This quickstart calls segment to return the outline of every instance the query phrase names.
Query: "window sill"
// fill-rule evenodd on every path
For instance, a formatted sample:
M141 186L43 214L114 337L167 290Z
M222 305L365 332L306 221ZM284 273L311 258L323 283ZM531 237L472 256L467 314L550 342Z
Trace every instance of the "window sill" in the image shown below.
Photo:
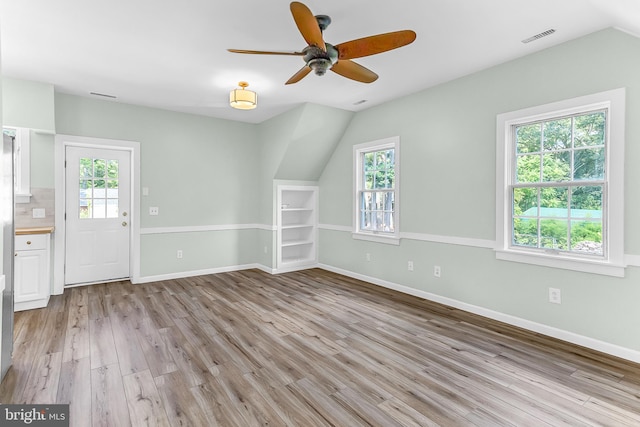
M501 249L496 249L496 259L501 260L569 270L616 277L624 277L625 273L625 266L620 263L615 263L608 261L591 260L587 259L572 257L565 255L552 255L532 253L522 251Z
M23 204L30 203L30 201L32 194L16 193L14 197L15 197L15 203L19 204L21 203Z
M396 236L392 236L380 234L367 233L357 232L352 232L352 239L363 240L380 243L395 245L400 245L400 238Z

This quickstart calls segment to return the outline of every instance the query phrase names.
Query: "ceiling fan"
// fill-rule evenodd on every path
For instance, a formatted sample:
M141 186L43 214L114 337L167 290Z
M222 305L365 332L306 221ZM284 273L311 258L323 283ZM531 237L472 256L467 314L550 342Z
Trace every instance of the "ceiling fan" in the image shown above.
M351 59L373 55L398 48L412 43L416 38L416 32L409 30L405 30L375 35L346 42L334 46L323 41L323 32L331 22L331 18L326 15L320 15L314 16L307 6L299 2L291 2L290 9L297 27L308 45L301 52L286 52L228 49L229 52L247 54L285 55L302 56L306 65L291 77L285 84L292 84L298 82L313 70L316 75L324 75L328 69L338 74L353 80L365 83L371 83L378 79L378 75L365 67L355 63Z

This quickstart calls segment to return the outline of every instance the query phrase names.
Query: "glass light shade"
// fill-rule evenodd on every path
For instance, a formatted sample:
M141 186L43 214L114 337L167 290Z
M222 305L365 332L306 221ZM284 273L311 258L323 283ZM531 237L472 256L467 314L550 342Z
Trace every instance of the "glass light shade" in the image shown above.
M230 92L230 106L237 109L241 109L245 110L257 108L257 93L246 89L244 85L241 89L235 89Z

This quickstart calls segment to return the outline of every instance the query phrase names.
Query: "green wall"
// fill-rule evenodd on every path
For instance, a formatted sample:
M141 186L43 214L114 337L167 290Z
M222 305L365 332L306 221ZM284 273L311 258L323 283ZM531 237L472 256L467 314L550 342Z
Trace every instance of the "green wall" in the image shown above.
M640 270L629 266L623 279L495 260L493 249L419 240L404 239L396 246L354 240L346 230L352 223L352 151L353 145L395 135L401 137L401 233L415 233L433 240L433 236L474 239L487 243L495 240L496 116L500 113L621 87L627 88L626 159L625 178L626 254L640 255L640 226L634 217L640 209L640 194L637 190L640 171L635 165L640 161L640 122L634 118L640 116L640 40L616 30L605 30L424 91L399 101L389 102L359 113L354 118L320 178L320 223L330 226L322 228L320 239L320 260L324 265L476 307L630 349L640 352L640 310L636 309L640 298ZM562 305L548 303L549 286L562 288ZM433 277L433 265L442 266L442 278ZM414 261L414 272L407 271L408 260ZM371 253L372 262L366 262L365 253Z
M55 104L57 133L64 134L140 142L141 160L141 187L149 187L149 196L141 196L140 222L142 230L163 227L178 227L179 232L141 235L140 272L143 277L225 267L248 263L247 254L253 254L257 243L257 230L193 232L188 227L201 226L233 226L257 223L259 217L258 190L254 184L258 182L259 158L256 148L256 126L250 124L61 94L56 94ZM150 205L159 207L159 216L152 216L148 214ZM184 258L179 260L175 256L178 249L183 250Z
M495 260L493 249L404 238L398 246L354 240L348 231L352 222L352 145L396 135L401 137L401 233L413 233L427 240L439 235L446 241L458 238L490 246L495 239L496 114L620 87L627 87L626 204L626 254L640 258L640 226L633 215L640 210L640 196L635 188L640 179L640 171L633 166L640 160L640 122L634 119L640 112L640 40L615 30L606 30L421 92L356 113L307 104L257 125L55 93L51 86L14 81L12 99L20 99L19 95L36 93L48 106L45 113L37 110L28 127L73 135L139 141L141 149L141 187L149 187L149 196L141 197L141 276L151 278L254 265L274 268L275 187L280 183L317 183L320 187L320 261L324 266L395 286L564 331L640 352L639 268L630 266L622 279ZM52 147L38 141L32 162L42 166L32 178L43 187L53 179ZM562 288L562 305L548 304L547 291L550 286ZM231 228L217 231L192 231L201 226ZM148 206L159 206L160 216L148 216ZM433 278L433 265L442 266L442 278ZM176 249L183 249L184 259L176 259ZM414 272L407 271L408 260L414 261ZM168 227L174 232L156 232Z
M30 143L31 157L30 161L31 181L31 188L54 188L54 144L55 124L54 85L37 82L14 79L4 77L2 81L4 89L2 94L3 114L3 125L30 128Z
M3 125L20 127L55 133L54 96L54 89L53 85L44 83L2 77L3 83L2 102L4 106L3 111Z

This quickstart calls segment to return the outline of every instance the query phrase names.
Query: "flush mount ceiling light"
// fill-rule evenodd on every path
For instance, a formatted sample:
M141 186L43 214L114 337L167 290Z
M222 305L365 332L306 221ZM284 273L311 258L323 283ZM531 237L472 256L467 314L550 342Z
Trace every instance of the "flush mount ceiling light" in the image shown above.
M244 110L253 109L257 107L257 93L246 89L249 85L247 82L241 81L237 84L242 89L235 89L230 92L230 106L234 108Z

